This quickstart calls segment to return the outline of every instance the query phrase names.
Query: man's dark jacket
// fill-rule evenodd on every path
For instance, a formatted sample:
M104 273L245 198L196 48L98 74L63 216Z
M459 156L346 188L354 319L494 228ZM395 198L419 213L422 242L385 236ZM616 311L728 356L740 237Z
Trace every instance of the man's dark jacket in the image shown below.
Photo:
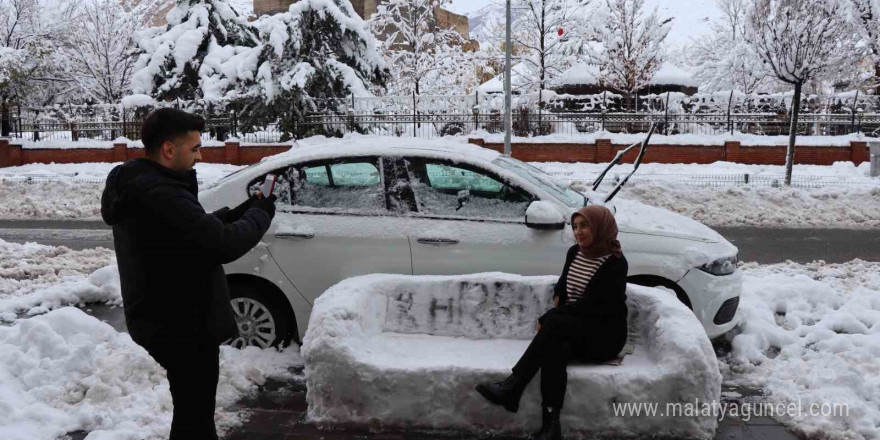
M102 215L105 222L112 226L127 327L133 340L145 347L158 338L177 337L209 337L219 343L237 334L226 278L221 265L238 259L259 243L271 223L270 214L262 209L252 208L234 213L226 207L214 213L205 213L197 198L198 188L195 171L181 172L167 168L151 160L142 158L129 161L114 168L108 176L102 199Z

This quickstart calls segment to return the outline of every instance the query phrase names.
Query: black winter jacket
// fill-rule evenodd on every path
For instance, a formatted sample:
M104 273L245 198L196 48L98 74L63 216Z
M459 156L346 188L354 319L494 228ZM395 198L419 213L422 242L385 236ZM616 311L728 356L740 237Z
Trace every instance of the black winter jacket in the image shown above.
M267 212L259 208L237 209L235 215L227 207L210 215L204 211L197 198L198 188L195 171L183 172L172 170L148 159L141 158L129 161L114 168L108 176L102 199L102 217L107 224L112 226L127 327L133 340L145 347L159 337L209 337L219 343L237 334L226 278L221 265L238 259L256 245L269 227L272 219Z
M563 271L554 289L554 298L559 297L560 306L558 312L570 314L583 319L586 332L592 336L600 332L607 345L614 347L619 351L625 343L627 335L627 321L626 288L628 269L628 263L625 256L618 257L611 255L595 273L586 287L587 294L579 301L571 305L566 305L567 293L567 280L570 267L578 251L578 246L574 245L568 251Z

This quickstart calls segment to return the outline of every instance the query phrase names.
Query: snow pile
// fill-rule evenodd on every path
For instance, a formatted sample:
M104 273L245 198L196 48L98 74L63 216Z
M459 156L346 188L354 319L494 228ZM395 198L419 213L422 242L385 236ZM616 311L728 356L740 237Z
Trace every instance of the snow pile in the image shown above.
M15 319L17 313L39 314L61 306L93 302L121 303L118 271L115 265L115 256L113 251L101 248L76 251L63 247L46 246L34 243L19 244L0 241L0 320L11 321Z
M107 174L120 163L85 163L81 164L31 164L13 167L0 168L0 219L25 219L30 218L53 219L100 219L100 200ZM244 167L224 164L198 163L195 168L203 188L226 175Z
M733 351L721 366L729 384L761 388L772 402L792 403L801 405L803 413L796 412L777 418L806 437L841 439L880 439L880 323L880 263L855 260L845 264L826 264L821 261L805 264L788 263L760 266L753 263L743 265L744 287L738 313L741 319L740 332L732 340ZM829 415L833 409L821 405L846 405L848 413ZM818 404L818 414L811 413L809 407Z
M83 182L49 181L35 182L30 183L12 181L0 178L0 218L34 218L73 219L96 218L100 217L100 197L104 187L103 183Z
M539 380L533 380L524 393L519 414L514 415L485 401L472 387L480 381L505 377L528 345L538 317L549 307L556 277L526 277L495 273L454 277L373 275L349 279L336 285L316 300L302 350L305 359L310 420L321 422L346 422L376 425L521 432L536 429L540 424ZM630 285L627 293L635 348L621 366L595 365L570 367L567 395L562 417L568 435L658 435L711 438L718 423L713 416L678 417L673 420L662 417L625 417L614 415L611 402L694 402L716 402L720 397L721 374L711 346L700 323L672 294L656 289Z
M870 163L855 166L850 162L838 162L831 166L796 165L793 174L794 181L808 188L784 187L775 188L765 184L774 180L783 181L784 166L750 165L725 162L717 162L709 165L687 164L643 164L617 198L641 202L681 214L711 226L816 227L843 227L856 228L880 226L880 179L869 177ZM572 184L575 189L586 190L608 164L594 164L532 163L562 182ZM617 177L622 178L632 171L632 164L623 164L611 168L599 192L607 192ZM742 185L745 173L755 186Z
M811 189L785 188L757 188L747 187L701 188L690 185L661 182L647 182L625 187L618 196L625 199L640 200L647 204L673 211L712 226L736 226L846 228L880 228L880 186L868 187L838 187Z
M79 430L90 431L88 438L117 439L162 439L168 437L173 407L165 372L151 357L126 334L117 332L111 327L75 308L68 307L22 321L11 327L0 327L0 355L4 360L0 367L0 438L7 440L53 440L69 432ZM267 377L291 379L290 367L303 365L295 347L281 352L251 348L240 351L229 347L222 347L217 402L218 411L215 417L219 430L223 431L241 424L242 414L225 409L247 394L254 393Z

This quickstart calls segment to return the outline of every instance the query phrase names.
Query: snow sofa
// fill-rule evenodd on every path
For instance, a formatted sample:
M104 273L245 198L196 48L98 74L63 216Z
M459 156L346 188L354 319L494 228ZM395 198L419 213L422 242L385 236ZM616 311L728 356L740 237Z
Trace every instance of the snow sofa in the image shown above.
M537 318L550 306L556 277L527 277L495 273L460 276L421 276L371 275L349 279L330 288L315 302L302 350L306 363L308 415L313 422L360 424L382 427L477 430L514 434L528 433L540 428L540 374L527 386L517 415L488 403L473 389L479 381L505 378L534 335ZM562 417L566 437L631 437L641 435L681 438L711 438L718 424L713 414L687 412L683 405L719 402L721 378L712 346L696 317L668 291L631 285L627 289L632 353L625 356L621 365L570 364L566 401ZM659 403L656 415L615 414L612 403ZM680 404L677 416L663 417L667 403Z

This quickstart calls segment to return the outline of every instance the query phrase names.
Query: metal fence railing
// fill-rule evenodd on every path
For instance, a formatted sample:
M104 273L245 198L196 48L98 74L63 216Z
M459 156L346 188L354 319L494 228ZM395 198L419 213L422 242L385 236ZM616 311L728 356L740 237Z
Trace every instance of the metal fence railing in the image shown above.
M714 188L741 187L784 187L785 176L781 174L753 174L747 173L725 174L643 174L636 173L628 180L628 185L633 186L645 183L655 183L662 182L695 187ZM791 188L813 189L831 187L856 187L861 186L876 187L880 181L860 178L850 179L835 175L799 175L795 173L792 177ZM591 186L598 174L592 175L577 175L573 173L559 172L548 173L563 184L572 185L577 189L585 189ZM626 173L608 175L603 182L603 186L614 187Z
M652 122L659 124L657 133L666 135L685 134L714 135L737 132L761 135L787 135L791 132L789 115L770 113L736 114L695 114L583 113L539 113L522 111L513 115L512 127L515 136L532 136L552 134L572 135L602 131L617 133L646 133ZM491 132L501 132L503 127L501 113L445 114L390 114L351 113L342 115L307 115L302 123L306 132L355 133L400 136L412 136L426 138L469 133L480 130ZM847 115L809 114L800 115L796 134L817 136L842 135L861 132L880 136L880 113L874 114L862 114L854 119Z
M503 129L502 114L497 112L483 113L400 113L348 112L308 115L293 124L276 123L258 127L241 125L235 115L207 118L204 139L222 141L234 136L243 142L258 143L275 143L317 134L338 135L350 133L427 138L465 134L481 131L500 133ZM523 137L553 134L569 135L586 134L602 131L617 133L646 133L652 121L658 125L657 133L667 135L685 134L714 135L736 132L759 135L788 135L790 128L789 115L773 113L719 114L643 113L579 113L535 112L524 109L514 113L512 123L514 135ZM66 122L40 122L12 119L10 137L30 141L50 140L75 142L92 141L111 141L120 137L136 140L140 137L141 120ZM807 113L798 116L797 135L825 136L864 133L870 136L880 136L880 113L860 113L856 115Z

